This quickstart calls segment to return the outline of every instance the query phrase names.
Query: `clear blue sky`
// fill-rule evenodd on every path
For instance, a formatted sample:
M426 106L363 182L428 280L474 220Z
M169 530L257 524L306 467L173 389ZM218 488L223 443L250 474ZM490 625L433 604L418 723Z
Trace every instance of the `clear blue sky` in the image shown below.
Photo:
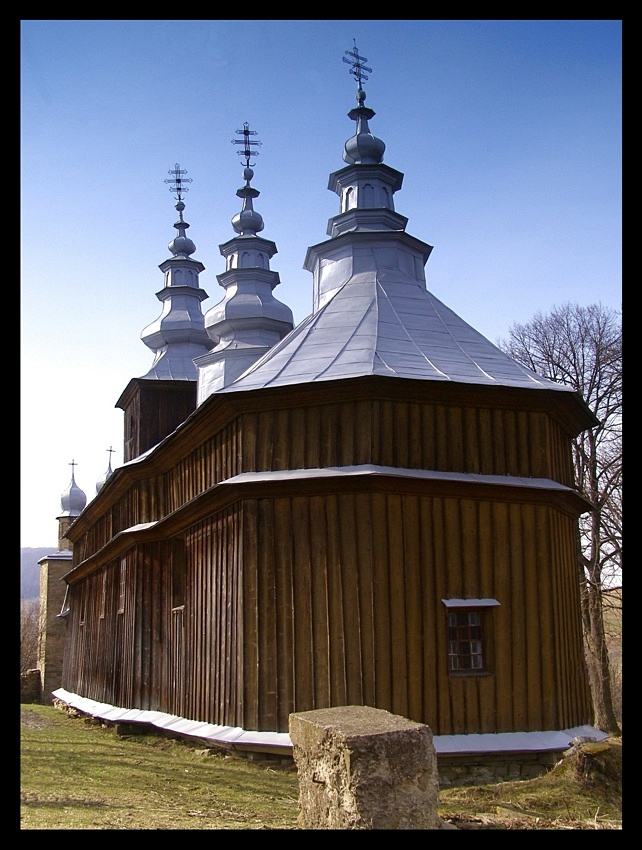
M372 71L364 85L367 105L377 112L369 128L386 143L385 162L405 175L402 188L395 196L396 210L408 218L407 232L435 247L426 267L428 289L494 343L508 335L509 327L566 302L621 308L621 20L22 20L21 25L21 546L56 546L61 493L69 483L73 458L77 483L91 500L114 447L113 467L122 463L123 413L114 405L128 382L148 371L154 355L140 340L141 331L160 314L161 263L170 256L167 245L174 235L175 201L164 181L177 161L191 179L184 213L201 262L205 312L224 297L215 276L225 270L218 246L234 235L230 220L241 208L235 192L242 184L242 162L231 142L247 120L262 142L252 183L261 193L254 206L266 222L262 235L278 245L271 266L282 279L274 294L292 308L297 323L312 311L312 277L302 268L307 248L326 239L327 219L339 212L337 196L327 190L328 174L343 167L342 151L355 126L346 114L355 104L355 82L342 58L355 42Z

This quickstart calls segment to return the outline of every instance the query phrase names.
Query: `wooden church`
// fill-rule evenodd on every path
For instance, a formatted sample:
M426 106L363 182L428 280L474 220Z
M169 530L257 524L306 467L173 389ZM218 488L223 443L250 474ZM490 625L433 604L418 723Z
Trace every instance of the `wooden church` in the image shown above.
M232 219L235 236L222 245L224 300L203 315L198 260L183 217L185 182L178 164L172 173L179 217L164 272L161 316L141 334L156 356L148 375L131 380L118 402L125 417L125 458L66 532L74 547L65 608L67 631L61 687L54 695L72 704L101 707L104 716L159 720L218 739L287 742L289 713L342 705L370 705L430 725L437 742L464 735L489 741L511 733L571 737L591 723L592 713L583 656L578 574L578 516L591 508L574 485L571 445L578 434L597 423L579 395L516 364L427 290L424 269L432 247L410 234L393 201L404 175L382 162L385 146L368 128L375 113L365 105L363 62L356 49L347 53L357 85L356 105L348 114L356 129L343 148L344 167L330 175L328 187L339 197L339 213L329 220L326 240L310 247L304 262L313 279L313 313L293 328L291 311L272 295L280 277L269 266L277 246L262 236L263 220L254 209L253 133L246 124L240 141L245 162L241 212Z

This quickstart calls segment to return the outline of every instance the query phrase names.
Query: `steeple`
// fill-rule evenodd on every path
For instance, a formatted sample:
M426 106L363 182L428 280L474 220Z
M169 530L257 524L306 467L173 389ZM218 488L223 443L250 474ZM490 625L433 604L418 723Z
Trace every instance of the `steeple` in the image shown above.
M173 178L165 180L175 197L178 219L174 225L178 235L170 241L168 247L173 256L158 266L165 276L165 287L156 294L164 306L161 315L141 332L141 340L156 353L151 369L143 377L148 379L171 380L197 380L197 369L192 360L208 351L212 345L204 328L204 320L200 303L209 296L199 285L199 275L205 268L201 262L190 258L197 248L194 243L186 234L189 224L184 220L183 213L185 209L184 196L189 190L185 184L193 181L185 177L187 171L177 164L168 172Z
M111 455L114 451L112 447L107 451L109 454L109 460L108 467L105 473L101 479L96 483L96 494L100 491L106 482L113 473L111 462Z
M252 159L258 155L259 140L251 138L258 134L245 122L242 129L235 132L242 137L231 142L244 148L237 153L244 159L243 178L245 183L235 194L242 199L242 210L231 219L232 226L237 235L218 247L226 262L226 271L217 276L218 283L225 289L225 297L205 314L205 327L213 350L195 360L198 371L197 404L202 403L208 396L233 382L292 329L293 317L290 309L271 294L280 281L278 273L270 269L270 260L277 251L275 243L257 235L264 229L263 217L254 209L253 203L260 193L251 184L254 173Z
M394 211L393 195L402 186L403 174L383 164L384 142L371 133L368 122L375 116L375 111L365 106L366 95L361 83L369 78L364 72L373 70L364 65L367 59L358 55L356 43L352 51L346 51L342 60L350 65L350 73L357 79L356 106L348 112L348 117L356 123L356 133L344 143L343 159L349 165L329 176L328 188L340 197L340 213L329 220L326 233L334 238L346 232L387 230L404 231L408 220ZM324 303L326 291L315 292L314 309Z
M195 410L198 374L194 359L208 352L212 344L205 330L201 302L207 298L207 293L199 287L199 275L204 269L204 265L190 256L197 250L194 243L186 234L189 225L184 219L186 184L193 181L185 177L187 171L177 164L168 172L172 179L165 179L176 199L175 207L179 217L174 226L178 234L170 241L168 247L173 256L158 266L164 274L164 288L156 294L163 305L162 314L141 332L141 340L155 352L153 364L146 374L138 378L132 378L115 405L124 411L124 435L123 459L124 464L144 453L172 432Z
M568 387L550 382L511 360L427 290L424 269L433 247L406 232L407 219L395 211L393 196L402 186L403 174L383 163L385 144L371 133L369 123L376 113L365 105L364 81L371 70L355 46L343 56L357 82L356 105L347 115L356 125L356 133L345 142L342 157L347 165L329 176L328 188L340 197L339 213L328 221L328 240L309 247L303 267L313 274L313 313L227 389L231 391L371 376L420 380L569 391Z

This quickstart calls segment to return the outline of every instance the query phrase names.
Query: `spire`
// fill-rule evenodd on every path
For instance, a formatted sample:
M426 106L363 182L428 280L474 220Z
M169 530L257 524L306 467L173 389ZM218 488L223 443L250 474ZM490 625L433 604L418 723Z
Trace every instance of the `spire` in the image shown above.
M198 371L197 403L204 401L208 396L233 382L293 328L292 310L273 297L272 291L280 282L278 273L270 270L270 260L277 252L276 244L258 235L264 228L263 218L253 209L253 201L261 193L250 185L254 174L251 159L259 154L256 148L262 143L252 137L258 134L245 122L242 130L235 131L242 139L234 139L231 143L244 146L238 153L244 160L243 176L244 184L235 194L243 201L242 210L231 219L232 227L237 235L218 247L226 262L226 272L217 276L218 283L225 289L225 297L205 314L205 328L213 346L212 350L195 361Z
M71 481L66 490L62 493L61 500L61 504L62 512L59 516L75 517L79 515L84 508L87 502L86 495L76 484L74 474L74 467L76 463L73 459L70 464L72 471Z
M112 447L106 451L109 453L109 461L107 470L103 476L96 484L96 494L100 491L106 482L113 472L111 464L111 455L114 451Z
M181 170L179 164L176 163L173 170L169 170L169 174L173 176L172 179L165 179L165 183L170 185L169 190L175 194L176 203L175 208L179 214L179 220L173 225L177 230L179 235L170 242L168 247L174 256L179 256L184 258L188 257L195 252L196 247L192 240L185 236L185 232L190 225L184 221L183 216L185 205L183 200L184 196L189 190L184 184L193 182L191 178L186 178L182 176L188 173L185 169Z
M344 161L349 164L377 164L382 162L385 145L381 140L372 135L369 129L368 122L376 113L365 105L366 94L362 87L362 81L368 79L368 75L364 71L372 73L372 69L364 65L368 58L359 56L355 39L353 51L345 51L343 61L351 66L349 71L357 80L356 100L358 105L347 114L356 124L356 135L346 141L343 156Z
M200 302L208 297L206 292L199 287L199 275L205 268L203 264L190 258L197 248L194 243L186 234L189 224L184 220L183 213L185 209L184 196L189 190L185 184L193 182L185 176L188 172L177 163L168 172L172 177L163 182L170 184L170 191L175 195L178 218L174 225L178 235L168 243L168 247L173 256L159 266L165 277L165 287L156 295L163 305L162 314L141 332L141 340L156 353L151 369L143 378L165 380L197 380L197 371L193 359L209 351L211 344L205 330Z

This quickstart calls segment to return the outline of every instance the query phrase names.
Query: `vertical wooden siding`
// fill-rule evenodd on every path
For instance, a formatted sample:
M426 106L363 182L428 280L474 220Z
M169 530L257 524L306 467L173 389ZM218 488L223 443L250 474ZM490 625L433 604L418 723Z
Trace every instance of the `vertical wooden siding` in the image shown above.
M132 482L131 488L74 545L76 564L107 543L113 535L140 522L147 522L162 518L213 485L243 471L326 467L369 463L406 468L551 478L569 486L574 482L569 440L555 420L540 412L516 412L508 410L373 399L242 414L163 473Z
M246 619L246 722L251 728L287 730L288 713L341 704L371 704L429 724L436 734L564 728L590 721L589 704L582 680L571 522L547 507L371 493L265 500L248 504L246 537L257 540L257 559L245 562L245 594L254 615ZM496 597L501 604L487 613L492 617L492 671L487 675L448 675L444 598L461 596ZM568 542L558 539L554 554L547 540L552 528Z

